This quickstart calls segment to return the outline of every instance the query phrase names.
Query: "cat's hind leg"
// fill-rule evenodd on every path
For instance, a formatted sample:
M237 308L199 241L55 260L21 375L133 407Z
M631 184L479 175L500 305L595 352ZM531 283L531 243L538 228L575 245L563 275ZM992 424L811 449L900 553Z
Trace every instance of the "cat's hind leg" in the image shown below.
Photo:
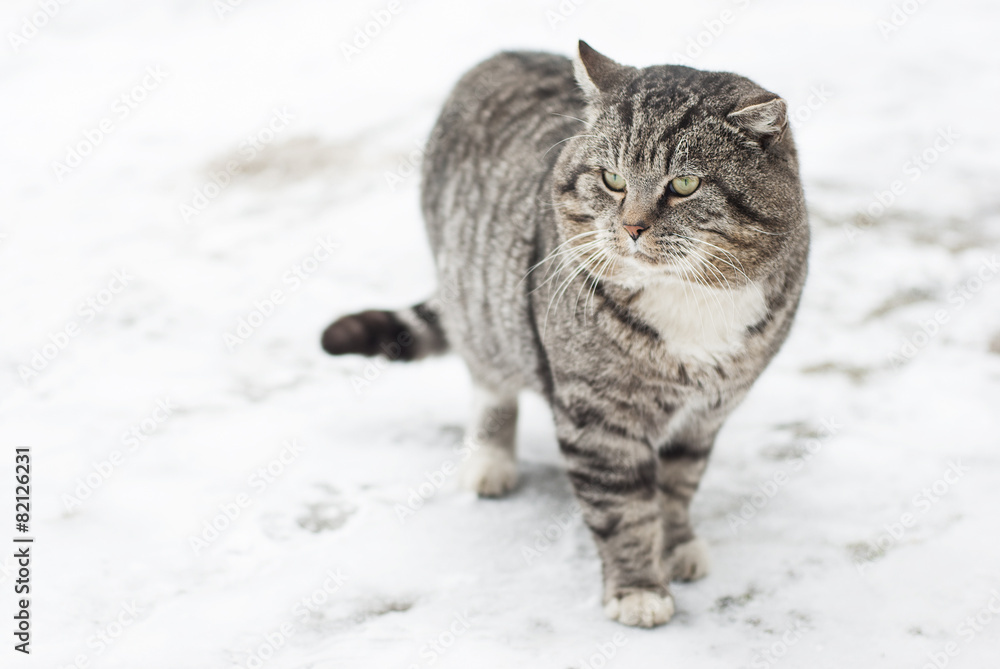
M515 443L518 408L516 394L495 391L477 385L474 392L473 413L465 439L460 479L462 486L477 493L480 497L499 497L511 491L517 482L516 447Z

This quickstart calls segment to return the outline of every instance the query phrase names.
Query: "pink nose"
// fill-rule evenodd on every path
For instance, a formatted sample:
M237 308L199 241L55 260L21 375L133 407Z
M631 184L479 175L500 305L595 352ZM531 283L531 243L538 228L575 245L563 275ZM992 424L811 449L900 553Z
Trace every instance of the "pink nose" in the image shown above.
M629 235L633 240L637 240L641 234L648 226L642 225L623 225L623 227Z

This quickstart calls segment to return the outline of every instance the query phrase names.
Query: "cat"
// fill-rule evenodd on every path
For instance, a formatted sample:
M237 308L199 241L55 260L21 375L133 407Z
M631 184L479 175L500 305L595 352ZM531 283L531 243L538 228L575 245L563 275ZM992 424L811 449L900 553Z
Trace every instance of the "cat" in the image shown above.
M465 360L473 380L476 447L462 474L464 484L482 496L500 496L514 489L517 478L514 441L519 390L541 393L551 407L568 476L602 561L605 615L626 625L650 627L666 623L675 611L669 581L699 579L708 572L707 548L691 528L689 508L719 429L781 346L793 321L806 273L810 232L785 100L741 76L669 65L637 68L620 64L580 41L577 59L536 52L504 52L476 66L459 81L438 120L422 162L421 206L440 282L438 293L425 303L398 311L366 311L337 319L323 332L322 345L329 354L387 355L405 361L453 350Z

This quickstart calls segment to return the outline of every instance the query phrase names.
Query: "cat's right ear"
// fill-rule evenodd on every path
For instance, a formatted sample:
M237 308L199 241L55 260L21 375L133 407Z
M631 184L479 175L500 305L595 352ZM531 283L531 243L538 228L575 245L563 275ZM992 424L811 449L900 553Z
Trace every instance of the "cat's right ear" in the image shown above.
M781 140L788 125L788 110L786 101L772 94L765 94L764 101L752 100L745 103L738 109L728 114L727 119L742 128L761 141L762 145L766 148Z
M618 87L627 76L634 68L622 65L598 52L581 39L578 46L579 52L578 58L574 62L575 77L589 102L595 102L599 99L602 93L606 93Z

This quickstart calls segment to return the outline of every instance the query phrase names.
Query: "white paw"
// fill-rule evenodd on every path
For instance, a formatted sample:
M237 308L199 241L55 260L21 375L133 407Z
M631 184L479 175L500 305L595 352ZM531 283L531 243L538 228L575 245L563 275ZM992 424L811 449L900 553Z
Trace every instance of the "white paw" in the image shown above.
M671 580L688 581L698 580L707 575L710 569L710 565L707 542L697 537L689 541L676 546L668 559L668 570L671 575Z
M606 615L611 619L626 625L640 627L652 627L664 624L669 621L675 611L673 599L669 594L663 595L647 591L640 591L613 598L606 603L604 609Z
M463 487L474 492L483 497L497 497L502 496L509 492L517 485L517 468L515 459L508 451L498 448L482 447L473 453L471 457L463 464L460 477L461 483Z

